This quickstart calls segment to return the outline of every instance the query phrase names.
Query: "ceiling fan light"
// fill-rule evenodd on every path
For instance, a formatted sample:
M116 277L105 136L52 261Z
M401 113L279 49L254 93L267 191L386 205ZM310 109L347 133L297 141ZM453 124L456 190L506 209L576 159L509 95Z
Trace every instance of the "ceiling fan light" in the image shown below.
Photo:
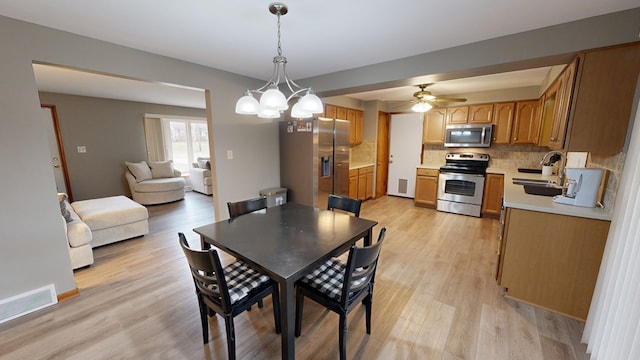
M286 98L282 92L280 92L278 88L274 86L274 87L270 88L263 93L260 99L260 106L272 110L287 110L288 106Z
M291 110L291 117L298 118L309 118L313 117L312 112L308 111L304 108L303 100L300 100L294 104Z
M306 95L304 95L298 103L300 104L304 111L308 111L310 113L321 113L324 111L323 104L319 97L314 94L312 90L309 90Z
M411 110L415 112L418 112L423 113L429 111L432 107L432 105L426 102L418 102L412 106Z
M238 114L243 114L254 115L258 114L259 106L259 102L252 95L248 90L247 93L236 102L235 112Z

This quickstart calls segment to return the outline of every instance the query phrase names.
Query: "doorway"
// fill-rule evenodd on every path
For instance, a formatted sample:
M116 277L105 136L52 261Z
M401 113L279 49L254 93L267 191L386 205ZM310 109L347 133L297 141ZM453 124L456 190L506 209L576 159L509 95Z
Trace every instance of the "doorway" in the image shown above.
M49 149L49 154L54 175L57 191L59 193L66 193L71 203L73 201L73 197L69 179L67 165L64 153L64 148L62 143L62 139L59 128L59 122L55 105L41 105L42 119L44 123Z
M390 128L388 183L387 191L388 195L392 195L411 198L415 198L415 190L416 168L422 162L420 161L422 146L422 135L423 117L421 113L413 113L409 114L395 114L391 115Z

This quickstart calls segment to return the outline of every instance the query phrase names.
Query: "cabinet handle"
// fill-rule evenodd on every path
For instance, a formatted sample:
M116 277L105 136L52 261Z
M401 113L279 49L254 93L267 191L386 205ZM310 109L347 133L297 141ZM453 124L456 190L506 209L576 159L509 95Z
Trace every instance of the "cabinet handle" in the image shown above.
M551 141L556 141L556 138L555 137L551 137L550 140Z
M517 141L519 139L516 137L512 140Z

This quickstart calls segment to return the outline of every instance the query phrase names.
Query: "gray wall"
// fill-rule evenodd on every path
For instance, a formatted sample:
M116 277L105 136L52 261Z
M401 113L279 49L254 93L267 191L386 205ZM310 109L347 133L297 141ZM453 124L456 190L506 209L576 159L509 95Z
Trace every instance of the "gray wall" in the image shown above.
M198 117L206 118L205 109L197 109L146 103L42 92L39 93L41 104L55 105L68 168L70 185L75 200L80 200L117 195L130 196L130 191L124 176L124 161L136 162L147 159L143 123L144 113ZM77 153L77 146L87 146L87 153Z
M218 174L217 183L218 196L214 200L220 209L219 216L226 217L226 209L220 205L227 201L255 195L259 189L277 185L279 181L278 131L276 122L234 115L234 104L245 88L255 88L263 82L217 70L6 18L0 16L0 43L3 49L0 56L0 125L0 159L5 170L2 179L3 214L0 218L0 300L53 282L59 294L75 288L57 202L53 175L50 169L43 126L40 122L39 100L32 67L33 61L63 65L146 80L173 83L211 90L209 111L213 135L211 139ZM378 87L383 83L402 85L415 83L411 78L426 74L435 74L419 79L426 82L463 74L510 70L561 63L567 59L563 54L606 45L637 41L640 27L640 8L628 11L485 41L361 68L300 80L300 83L310 83L321 96L338 95ZM234 150L234 160L226 160L225 150Z

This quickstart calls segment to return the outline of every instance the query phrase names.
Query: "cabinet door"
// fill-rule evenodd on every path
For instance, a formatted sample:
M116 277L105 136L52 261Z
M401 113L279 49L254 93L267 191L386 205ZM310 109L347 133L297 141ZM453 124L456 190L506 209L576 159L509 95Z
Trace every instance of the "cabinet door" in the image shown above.
M498 144L508 144L511 140L511 136L515 106L515 103L511 102L507 103L499 103L495 104L495 109L493 121L494 126L493 131L493 143Z
M437 202L438 170L430 169L417 169L416 184L416 188L414 202L415 206L423 206L432 208L436 208Z
M368 199L372 198L373 194L373 192L374 176L373 171L366 173L366 194L365 198Z
M343 107L336 107L336 119L347 120L347 109Z
M490 124L492 121L494 108L494 104L479 104L477 105L471 105L469 108L469 124Z
M482 210L482 214L493 217L499 217L501 212L504 184L504 176L500 174L487 174L485 180L485 185L483 197Z
M444 144L444 133L446 120L446 116L447 112L446 108L434 108L424 114L423 129L423 144Z
M358 171L356 170L350 170L349 173L349 197L354 199L358 197Z
M360 145L363 141L363 130L364 112L360 110L356 110L355 113L355 143Z
M326 103L325 108L324 117L328 118L335 119L337 115L337 107L333 105L327 104Z
M539 130L537 126L539 124L537 116L537 112L538 100L533 100L529 101L516 102L516 111L513 126L511 144L535 144L534 139L537 139L537 135Z
M362 143L363 135L362 137L363 127L363 111L354 109L346 108L346 120L348 120L350 124L350 132L349 136L350 140L350 145L357 145Z
M363 173L358 175L357 197L357 198L361 200L366 200L366 181L367 183L366 178L367 175Z
M466 124L468 119L469 106L460 106L458 107L449 107L447 110L447 114L448 124Z

